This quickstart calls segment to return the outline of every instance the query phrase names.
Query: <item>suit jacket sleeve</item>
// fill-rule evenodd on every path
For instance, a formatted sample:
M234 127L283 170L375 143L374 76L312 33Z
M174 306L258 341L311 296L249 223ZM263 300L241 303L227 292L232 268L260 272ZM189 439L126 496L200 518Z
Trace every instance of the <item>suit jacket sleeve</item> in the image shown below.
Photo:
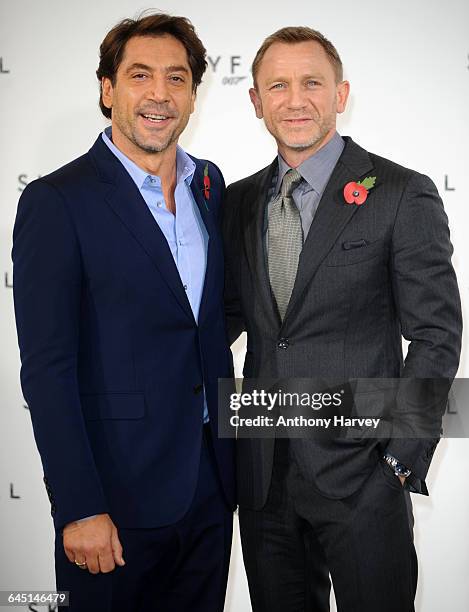
M14 304L21 359L21 386L30 410L35 438L44 468L44 479L51 503L51 510L56 528L61 528L67 523L79 518L108 511L107 505L90 446L81 409L77 372L77 356L79 348L80 304L83 280L80 251L73 224L64 199L54 186L43 180L32 182L25 190L19 202L13 237Z
M447 391L457 371L461 346L462 321L460 301L456 277L451 262L452 248L446 214L435 186L428 177L414 173L405 188L399 207L393 232L391 257L394 301L401 324L402 335L410 342L402 376L406 378L421 379L414 382L403 380L398 392L396 409L401 430L408 433L418 421L418 411L423 419L418 438L398 437L391 439L387 451L413 471L409 481L419 493L427 493L425 479L433 453L440 437L442 415L446 407ZM429 431L429 436L422 437L423 431Z

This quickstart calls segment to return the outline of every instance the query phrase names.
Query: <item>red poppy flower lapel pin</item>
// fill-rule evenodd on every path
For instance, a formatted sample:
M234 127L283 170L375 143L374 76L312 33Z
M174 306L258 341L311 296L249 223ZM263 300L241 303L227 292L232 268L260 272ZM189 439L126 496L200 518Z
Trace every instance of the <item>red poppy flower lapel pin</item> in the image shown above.
M347 204L361 205L366 201L368 194L369 190L373 188L375 184L376 180L376 176L371 176L357 182L350 182L345 185L343 193L344 194L344 198Z
M210 196L211 183L209 175L208 163L207 163L204 168L203 190L205 201L206 206L209 211L207 201L209 200Z

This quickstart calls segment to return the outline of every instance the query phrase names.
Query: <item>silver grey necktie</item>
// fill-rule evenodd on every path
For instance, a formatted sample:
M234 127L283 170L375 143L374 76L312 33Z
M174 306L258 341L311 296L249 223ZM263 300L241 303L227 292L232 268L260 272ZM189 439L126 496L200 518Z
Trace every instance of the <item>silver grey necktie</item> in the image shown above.
M292 194L294 190L303 179L296 169L289 169L282 180L281 191L273 203L268 221L268 265L271 288L277 303L280 316L283 321L293 289L298 267L298 263L303 244L303 236L300 213L292 198Z

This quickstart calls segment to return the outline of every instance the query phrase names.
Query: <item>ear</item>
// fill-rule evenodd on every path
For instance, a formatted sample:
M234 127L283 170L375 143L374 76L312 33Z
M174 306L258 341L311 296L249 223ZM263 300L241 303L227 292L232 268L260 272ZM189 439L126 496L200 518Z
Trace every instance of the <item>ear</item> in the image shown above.
M111 80L107 77L103 77L101 81L102 93L102 100L105 107L111 109L113 105L113 86Z
M350 85L348 81L341 81L337 86L336 98L337 106L337 113L342 113L345 111L348 98L350 90Z
M255 110L255 113L257 118L262 119L263 117L262 103L259 95L256 89L254 88L250 88L249 90L249 94L250 98Z

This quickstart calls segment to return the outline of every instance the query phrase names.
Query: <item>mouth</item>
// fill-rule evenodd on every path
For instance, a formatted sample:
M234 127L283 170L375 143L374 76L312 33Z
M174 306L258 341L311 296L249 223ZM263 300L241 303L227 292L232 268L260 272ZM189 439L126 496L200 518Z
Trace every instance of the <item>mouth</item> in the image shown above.
M148 113L140 113L140 115L144 121L145 124L150 125L166 126L174 117L169 115L162 114Z
M293 126L300 126L305 125L310 122L312 121L312 119L308 117L303 117L305 118L296 118L286 119L282 120L288 125Z

